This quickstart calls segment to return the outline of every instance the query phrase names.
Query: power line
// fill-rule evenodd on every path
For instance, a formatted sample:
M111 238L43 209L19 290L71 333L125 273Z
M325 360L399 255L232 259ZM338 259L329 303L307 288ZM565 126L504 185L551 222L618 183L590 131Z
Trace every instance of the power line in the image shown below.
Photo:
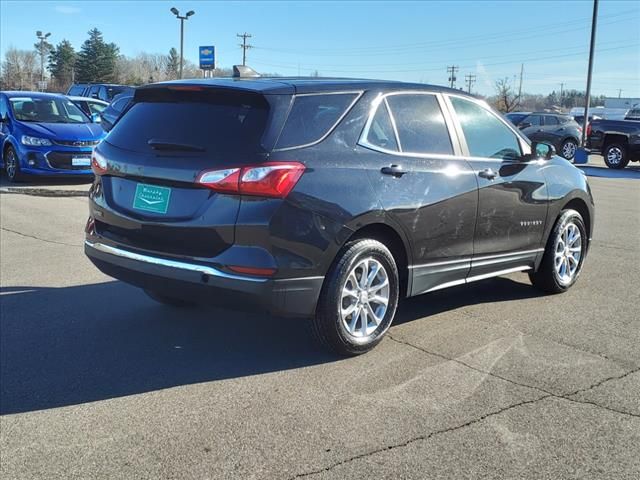
M455 75L459 68L458 66L447 66L447 71L449 75L448 79L450 83L450 87L453 89L456 81L456 77Z
M300 50L283 48L257 47L261 50L270 51L287 54L303 54L307 56L359 56L378 56L385 53L394 54L410 53L410 49L418 49L422 52L431 49L440 49L446 46L467 45L471 41L474 46L490 43L502 43L507 39L511 41L525 40L529 38L540 38L540 32L547 30L557 31L562 26L562 33L569 33L575 31L581 31L585 29L584 22L587 18L535 27L506 32L462 37L458 37L454 40L448 40L421 42L394 45L359 47L350 49L346 48L332 49L312 49ZM610 19L622 17L603 24L612 24L635 19L628 15L637 11L630 10L600 17ZM577 24L577 27L567 28L567 25ZM530 30L532 34L522 35Z
M465 79L467 86L468 93L471 93L472 86L476 81L476 75L470 74L466 75L465 74Z
M251 48L253 48L253 46L249 44L247 44L247 38L251 38L253 36L252 35L245 32L245 33L241 34L237 34L236 36L243 39L241 44L239 44L243 51L243 58L242 65L245 66L246 64L246 51Z

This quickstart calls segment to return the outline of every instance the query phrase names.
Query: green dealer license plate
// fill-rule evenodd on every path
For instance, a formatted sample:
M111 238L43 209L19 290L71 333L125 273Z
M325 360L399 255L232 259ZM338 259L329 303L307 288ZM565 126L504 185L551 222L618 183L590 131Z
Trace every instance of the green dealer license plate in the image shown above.
M157 213L165 214L168 209L171 192L170 188L144 184L137 184L133 204L134 209L142 210Z

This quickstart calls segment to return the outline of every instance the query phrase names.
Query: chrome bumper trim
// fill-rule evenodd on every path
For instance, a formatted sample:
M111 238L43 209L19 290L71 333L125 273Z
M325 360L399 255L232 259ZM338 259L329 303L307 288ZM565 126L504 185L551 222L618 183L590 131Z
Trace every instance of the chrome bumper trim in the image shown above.
M219 270L212 267L167 259L153 256L135 253L130 251L96 242L96 244L85 239L85 246L104 253L135 261L171 268L198 273L216 277L239 281L257 282L261 283L265 282L269 279L263 278L256 278L231 274Z

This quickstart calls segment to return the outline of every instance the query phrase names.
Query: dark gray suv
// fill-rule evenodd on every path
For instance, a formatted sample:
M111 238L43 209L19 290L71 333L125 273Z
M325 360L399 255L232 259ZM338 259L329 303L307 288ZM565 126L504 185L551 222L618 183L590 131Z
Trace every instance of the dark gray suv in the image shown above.
M308 317L318 338L335 351L349 355L363 353L377 344L391 325L399 299L514 272L528 272L535 287L554 294L568 290L578 278L589 248L594 216L593 202L585 174L565 160L552 155L552 146L532 143L485 102L456 90L422 84L342 79L249 78L188 80L138 87L132 102L105 139L93 151L92 164L96 177L89 195L90 215L86 227L85 253L104 273L144 289L155 301L176 306L201 302L264 310L284 315Z
M582 129L577 122L567 115L542 112L538 113L534 112L519 120L516 125L527 137L533 141L547 143L553 145L558 153L565 159L570 160L574 158L577 149L580 145L580 141L582 134Z

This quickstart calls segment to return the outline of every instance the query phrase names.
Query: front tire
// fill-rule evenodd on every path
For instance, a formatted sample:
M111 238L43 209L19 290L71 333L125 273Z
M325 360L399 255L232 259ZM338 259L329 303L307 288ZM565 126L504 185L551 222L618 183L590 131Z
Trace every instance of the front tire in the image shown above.
M567 291L577 280L580 274L587 251L587 232L581 215L575 210L568 209L562 211L548 239L541 265L537 271L529 274L530 279L535 288L548 293L561 293Z
M397 266L391 252L381 243L372 239L360 239L347 243L338 254L326 278L322 289L315 316L312 320L312 326L315 336L322 344L340 355L351 356L362 354L374 348L381 340L393 321L399 297L399 283Z
M574 139L570 138L564 141L561 147L561 156L567 160L573 160L575 156L578 147L578 143Z
M13 147L9 146L6 150L4 156L4 163L5 171L8 181L12 183L19 183L23 178L22 174L20 170L20 163L17 155Z
M623 144L617 143L613 143L606 146L604 150L603 155L605 163L609 168L616 169L623 169L628 165L629 161L626 148Z

